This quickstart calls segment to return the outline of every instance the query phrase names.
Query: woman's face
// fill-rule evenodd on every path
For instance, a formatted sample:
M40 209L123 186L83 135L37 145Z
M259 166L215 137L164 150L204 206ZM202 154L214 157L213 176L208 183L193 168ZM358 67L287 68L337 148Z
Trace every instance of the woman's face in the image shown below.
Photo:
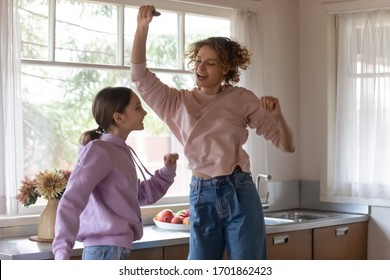
M213 49L207 46L202 46L199 50L196 57L194 71L195 71L196 81L197 86L202 89L208 89L220 88L222 82L227 72L226 67L222 63L218 56L217 52Z

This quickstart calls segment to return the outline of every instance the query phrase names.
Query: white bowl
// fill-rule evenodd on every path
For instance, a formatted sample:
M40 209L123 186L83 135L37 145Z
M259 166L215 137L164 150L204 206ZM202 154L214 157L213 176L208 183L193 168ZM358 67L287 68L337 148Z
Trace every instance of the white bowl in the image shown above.
M157 227L168 230L183 231L189 231L190 229L190 225L182 224L175 224L163 222L157 221L154 217L153 220Z

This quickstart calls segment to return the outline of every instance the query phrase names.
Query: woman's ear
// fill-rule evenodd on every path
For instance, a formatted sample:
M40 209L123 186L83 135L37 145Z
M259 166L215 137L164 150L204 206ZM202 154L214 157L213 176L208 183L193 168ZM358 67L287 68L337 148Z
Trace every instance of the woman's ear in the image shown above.
M223 68L223 74L224 76L228 74L229 70L225 65Z

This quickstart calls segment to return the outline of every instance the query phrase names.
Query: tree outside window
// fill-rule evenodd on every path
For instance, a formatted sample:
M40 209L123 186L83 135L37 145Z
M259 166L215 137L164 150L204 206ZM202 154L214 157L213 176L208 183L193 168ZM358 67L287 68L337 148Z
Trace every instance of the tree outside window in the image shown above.
M96 127L91 112L92 100L98 91L107 86L126 86L135 90L130 80L130 54L136 23L137 7L89 1L47 0L19 0L19 9L22 37L23 135L24 166L23 175L32 175L46 168L72 169L76 161L78 140L82 132ZM162 11L164 15L155 19L155 23L151 25L147 48L148 56L148 66L154 69L159 78L170 85L181 88L190 88L194 86L193 75L186 67L183 57L184 47L195 40L211 36L229 36L230 23L228 19L170 11ZM181 147L162 121L143 103L148 114L145 120L145 130L130 133L127 144L131 145L150 171L163 167L163 155L169 152L178 152L180 156L175 184L171 187L167 195L171 197L187 197L190 174L186 167L187 163ZM180 20L183 16L187 24Z

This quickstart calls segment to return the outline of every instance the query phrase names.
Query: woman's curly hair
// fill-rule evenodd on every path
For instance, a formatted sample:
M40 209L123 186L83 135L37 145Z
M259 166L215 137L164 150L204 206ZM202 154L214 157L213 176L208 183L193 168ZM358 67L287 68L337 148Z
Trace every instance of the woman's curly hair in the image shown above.
M240 73L239 68L246 70L250 63L250 58L251 54L247 48L239 43L230 39L226 37L209 37L209 38L192 43L189 47L185 54L189 60L188 67L193 70L197 54L201 47L206 46L210 47L216 51L222 63L225 67L229 69L228 73L225 76L224 82L227 84L231 83L234 84L239 82L240 78Z

